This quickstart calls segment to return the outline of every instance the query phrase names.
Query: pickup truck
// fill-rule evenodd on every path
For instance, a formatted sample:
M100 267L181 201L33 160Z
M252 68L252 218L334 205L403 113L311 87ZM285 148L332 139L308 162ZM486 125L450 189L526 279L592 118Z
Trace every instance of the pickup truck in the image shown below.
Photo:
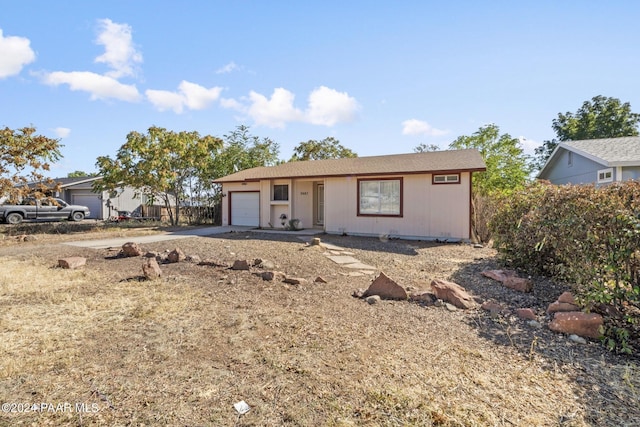
M18 224L25 220L59 220L68 219L74 221L80 221L91 214L87 206L71 205L60 199L56 198L47 198L38 200L31 198L27 198L18 205L0 205L0 219L9 224Z

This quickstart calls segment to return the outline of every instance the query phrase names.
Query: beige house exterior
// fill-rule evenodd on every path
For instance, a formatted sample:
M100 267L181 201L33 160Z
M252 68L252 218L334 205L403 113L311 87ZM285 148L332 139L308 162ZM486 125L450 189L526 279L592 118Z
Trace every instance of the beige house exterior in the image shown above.
M433 152L323 160L292 162L270 167L259 167L238 172L215 181L223 186L222 224L251 226L263 228L284 228L293 219L299 220L299 228L316 228L331 234L371 236L383 236L408 239L462 241L469 240L471 235L471 185L473 172L483 172L486 168L478 150L453 150Z

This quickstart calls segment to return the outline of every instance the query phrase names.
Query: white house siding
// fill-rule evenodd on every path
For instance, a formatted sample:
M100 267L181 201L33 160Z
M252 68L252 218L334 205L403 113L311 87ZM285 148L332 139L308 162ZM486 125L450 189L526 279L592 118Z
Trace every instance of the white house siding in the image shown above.
M469 205L470 199L470 173L461 173L461 184L432 184L431 174L403 175L403 217L357 216L358 201L357 196L358 179L354 177L338 178L329 178L325 180L325 230L329 233L378 236L389 236L409 238L464 240L469 239L470 217ZM389 176L380 176L377 178L389 178ZM377 177L367 177L367 179L374 179Z
M314 195L313 190L313 181L307 181L295 180L293 184L292 198L293 202L292 209L292 218L300 220L299 226L302 228L313 228L313 199Z

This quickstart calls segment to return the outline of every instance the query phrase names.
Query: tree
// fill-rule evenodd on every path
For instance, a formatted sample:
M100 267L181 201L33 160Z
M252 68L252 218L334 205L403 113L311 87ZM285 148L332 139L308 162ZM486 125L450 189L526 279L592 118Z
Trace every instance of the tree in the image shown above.
M414 148L414 152L417 153L429 152L440 151L440 147L434 144L430 144L428 145L424 143L420 144Z
M168 211L171 224L178 225L180 216L180 208L185 199L185 188L190 178L211 167L215 155L222 147L223 143L221 139L211 136L200 136L198 132L174 132L158 127L149 127L147 135L134 131L127 134L127 142L118 150L115 159L105 156L98 157L96 164L103 179L94 183L95 189L112 191L124 184L134 187L141 193L151 197L161 199ZM175 216L172 208L175 204Z
M68 173L67 177L70 178L93 177L98 176L97 172L89 173L80 170L76 170L76 171Z
M535 150L537 168L542 168L559 142L574 140L609 138L639 135L638 125L640 121L640 114L633 113L629 102L623 103L618 99L599 95L594 97L589 101L585 101L575 114L570 112L564 114L559 113L557 118L553 120L552 127L556 135L555 139L544 141L543 145Z
M460 136L450 144L450 149L465 149L474 148L479 151L486 165L486 171L473 174L473 186L476 193L487 195L498 192L507 192L522 187L526 182L531 171L531 167L518 139L506 134L499 135L499 127L494 124L489 124L479 128L472 136Z
M39 198L48 190L50 191L53 180L44 178L43 172L50 170L50 163L59 160L62 156L60 152L61 145L58 140L35 134L36 129L32 127L26 127L15 130L6 127L0 131L0 196L5 197L12 201L16 201L23 197L29 192ZM26 186L29 181L38 183L35 188Z
M313 140L309 140L305 142L300 142L294 149L294 153L290 160L292 161L316 160L338 158L350 158L357 157L356 153L340 144L338 140L332 137L327 137L321 141Z
M270 139L265 137L261 139L257 136L251 135L249 126L239 125L231 133L223 135L224 147L221 152L217 155L210 174L210 178L214 179L228 175L238 171L261 166L271 166L279 163L279 145Z

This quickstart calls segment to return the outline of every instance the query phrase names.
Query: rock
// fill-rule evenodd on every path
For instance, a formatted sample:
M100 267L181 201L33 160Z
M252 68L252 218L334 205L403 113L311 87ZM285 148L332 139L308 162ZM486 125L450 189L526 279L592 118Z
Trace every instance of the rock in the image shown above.
M34 235L25 235L23 239L24 243L25 242L35 241L39 239Z
M162 272L158 263L155 258L146 258L142 266L143 273L146 278L152 280L161 277Z
M422 291L424 292L415 293L410 295L409 299L412 301L428 305L430 305L434 304L437 299L435 295L433 293L426 291Z
M267 270L272 270L276 268L276 264L271 261L266 260L262 260L260 264L257 265L259 268Z
M356 298L363 298L366 291L364 288L358 288L352 292L352 296Z
M531 320L527 322L528 325L537 329L541 328L542 326L542 324L536 320Z
M549 328L554 331L569 334L575 334L582 337L598 339L602 334L603 319L601 315L594 313L585 313L576 311L574 312L556 312L554 318L549 324Z
M285 283L296 285L305 284L307 283L307 280L303 278L286 276L283 280L284 284Z
M380 301L381 301L381 297L378 295L372 295L367 297L366 297L365 301L366 300L368 304L372 305Z
M321 276L319 276L313 281L316 283L328 283L328 281Z
M82 257L66 257L68 258L59 259L58 262L58 266L64 269L76 269L86 264L86 258Z
M586 344L587 342L585 339L575 334L571 334L569 337L569 340L581 344Z
M516 277L516 272L512 270L486 270L481 272L482 276L488 277L494 280L498 281L502 283L508 277Z
M547 313L550 314L557 312L573 312L580 311L580 308L576 305L563 302L559 302L557 301L550 304L547 309Z
M235 260L231 268L233 270L246 270L246 271L250 270L250 266L248 261L246 260Z
M482 309L489 312L492 315L496 315L510 311L503 306L495 302L491 301L485 301L481 306Z
M381 272L373 281L369 287L365 292L364 296L378 295L383 299L406 300L408 299L408 295L406 291L394 281Z
M312 238L311 242L310 243L311 246L319 246L321 243L321 239L319 238Z
M455 283L437 279L431 281L431 287L436 297L452 304L459 308L466 309L473 308L476 304L476 303L469 293L461 286Z
M572 292L567 291L565 292L564 292L558 297L557 302L570 304L576 306L577 306L577 304L575 300L575 298Z
M261 273L261 276L264 281L273 281L275 277L275 275L273 271L266 271Z
M201 263L201 258L197 255L188 255L185 257L185 261L192 263L199 264Z
M508 277L502 282L504 286L517 291L525 293L531 292L533 288L533 284L531 280L525 278L515 277Z
M516 315L520 318L526 320L537 320L537 316L534 310L530 308L519 308L515 310Z
M457 311L458 308L454 305L450 303L446 303L445 301L444 305L447 310L451 312Z
M134 257L141 256L142 254L142 250L137 243L133 242L128 242L122 245L121 254L125 257Z
M183 251L179 248L176 248L167 254L167 262L172 263L177 263L181 261L184 261L186 257Z
M257 267L261 265L263 261L261 258L255 258L253 262L253 266Z
M436 299L435 303L434 301L434 306L439 307L443 307L445 305L444 301L440 299Z

